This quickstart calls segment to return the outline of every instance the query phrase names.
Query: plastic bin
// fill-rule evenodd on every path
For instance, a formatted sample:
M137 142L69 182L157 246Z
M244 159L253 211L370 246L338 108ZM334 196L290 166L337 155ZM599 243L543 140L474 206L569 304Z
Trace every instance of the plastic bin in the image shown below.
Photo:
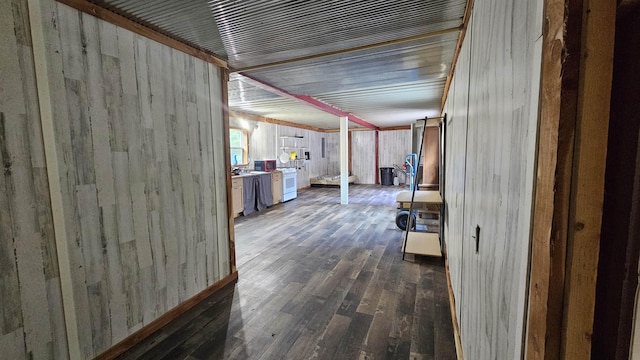
M381 167L380 170L380 181L381 185L389 186L393 185L393 172L394 168L392 167Z

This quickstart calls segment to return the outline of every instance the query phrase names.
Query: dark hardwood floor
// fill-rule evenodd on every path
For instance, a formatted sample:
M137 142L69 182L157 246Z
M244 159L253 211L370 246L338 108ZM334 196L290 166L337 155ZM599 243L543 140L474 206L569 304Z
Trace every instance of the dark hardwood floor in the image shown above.
M407 261L402 261L401 250L402 233L395 225L395 197L400 188L362 185L351 185L349 205L340 205L339 188L314 188L299 192L297 199L250 216L236 218L236 246L239 282L228 286L123 355L124 359L456 359L455 349L444 268L441 259L407 256Z

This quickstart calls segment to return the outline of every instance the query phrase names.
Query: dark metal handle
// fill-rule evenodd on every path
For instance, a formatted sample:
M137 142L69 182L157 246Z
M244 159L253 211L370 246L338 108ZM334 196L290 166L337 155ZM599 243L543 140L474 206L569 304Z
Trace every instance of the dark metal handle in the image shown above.
M475 236L473 236L471 237L475 239L475 249L476 255L479 251L480 231L480 227L478 224L475 229Z

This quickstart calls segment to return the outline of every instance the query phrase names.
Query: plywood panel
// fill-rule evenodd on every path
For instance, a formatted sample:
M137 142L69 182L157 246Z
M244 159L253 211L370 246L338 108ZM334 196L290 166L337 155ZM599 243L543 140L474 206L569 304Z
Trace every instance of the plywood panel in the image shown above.
M423 164L423 174L420 183L425 184L439 184L439 127L434 126L427 127L424 135L423 154L423 159L421 163Z
M475 4L468 33L465 39L446 107L451 112L447 138L446 211L445 237L451 257L450 266L465 358L481 359L498 358L519 358L523 349L522 343L526 276L530 236L535 144L536 140L541 36L541 2L519 3L495 0ZM475 251L477 225L480 229L478 252ZM465 158L456 158L459 153L465 154ZM473 61L469 67L466 58ZM464 130L465 111L467 124Z
M351 131L352 167L352 175L356 175L358 179L357 183L366 184L375 184L375 177L377 169L375 167L375 131Z
M0 85L5 91L0 91L0 160L3 170L0 180L0 261L0 300L3 314L0 318L0 353L3 357L19 359L28 358L68 358L60 293L60 283L53 231L53 222L49 196L49 192L37 100L33 58L27 8L23 0L0 2L0 46L3 50L0 55Z

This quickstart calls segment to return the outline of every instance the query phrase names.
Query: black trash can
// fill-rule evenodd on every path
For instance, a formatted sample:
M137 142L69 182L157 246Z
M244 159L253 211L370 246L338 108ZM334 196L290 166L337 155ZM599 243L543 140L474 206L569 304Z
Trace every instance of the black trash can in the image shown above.
M388 186L393 185L393 167L381 167L380 170L380 181L381 185L385 185Z

